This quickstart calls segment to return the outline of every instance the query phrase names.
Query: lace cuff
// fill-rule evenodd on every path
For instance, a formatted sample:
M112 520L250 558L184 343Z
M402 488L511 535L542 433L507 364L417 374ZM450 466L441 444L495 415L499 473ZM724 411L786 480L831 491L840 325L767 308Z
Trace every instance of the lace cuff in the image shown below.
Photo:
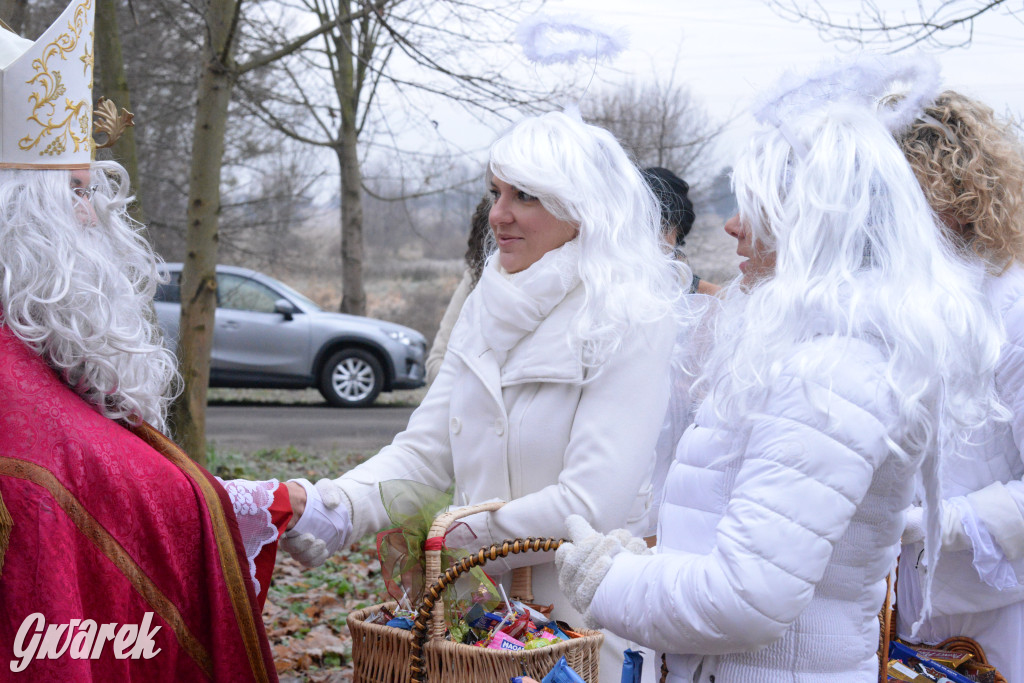
M263 547L278 540L278 530L272 522L270 507L274 500L274 493L280 483L275 479L264 481L252 481L240 479L225 481L217 477L229 495L237 520L251 578L257 595L262 591L256 576L255 559Z

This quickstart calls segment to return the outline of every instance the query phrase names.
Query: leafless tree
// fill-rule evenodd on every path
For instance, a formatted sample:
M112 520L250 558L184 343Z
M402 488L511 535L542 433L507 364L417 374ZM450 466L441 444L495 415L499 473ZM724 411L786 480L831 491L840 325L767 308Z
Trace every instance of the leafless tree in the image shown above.
M631 82L613 89L604 90L586 98L583 103L583 112L588 121L609 129L632 154L640 166L659 166L667 168L687 179L707 176L721 166L713 156L713 143L729 122L714 122L686 86L675 83L674 71L665 83L657 81L640 85Z
M320 40L281 64L273 91L248 86L251 105L274 128L296 140L333 152L340 170L342 279L342 312L365 314L366 298L363 283L364 238L363 233L363 165L368 155L383 153L394 162L423 168L445 164L434 153L410 148L408 131L416 129L421 140L438 139L438 122L432 112L439 98L480 118L495 116L509 118L546 100L551 94L537 85L513 81L505 71L512 58L509 53L512 18L539 4L536 0L503 0L481 4L459 0L297 0L300 6L321 22L334 22L335 28ZM397 197L441 191L435 171L405 172ZM273 42L280 40L275 34L267 36Z
M855 13L837 12L832 4L819 0L767 0L769 6L779 15L794 21L808 22L826 39L844 41L859 45L888 45L893 53L923 44L952 48L970 46L974 36L975 22L981 15L1000 13L1019 23L1024 19L1024 10L1019 3L1011 3L1006 0L917 0L911 9L893 9L893 3L883 0L863 0Z
M206 463L205 413L216 302L216 265L218 260L219 220L222 207L221 184L227 126L234 87L245 74L265 67L285 57L332 28L333 23L323 23L303 32L289 32L285 39L262 49L251 50L249 44L243 44L243 53L239 53L243 30L243 6L256 5L256 0L206 0L203 4L190 6L200 15L202 43L189 167L188 200L186 211L186 248L181 280L181 313L178 354L183 382L182 392L172 406L171 419L179 445L196 461Z
M95 43L95 78L101 95L114 103L115 107L131 112L133 109L123 56L120 24L115 0L97 0L96 6ZM132 179L138 178L139 170L135 130L133 126L126 129L124 133L109 150L109 154L123 165ZM135 200L129 208L132 217L139 222L144 221L143 202L137 195Z
M309 255L297 242L296 229L314 209L313 192L316 185L323 180L323 172L315 165L310 169L308 150L289 140L275 136L272 141L275 147L273 154L261 150L252 164L235 164L232 170L238 181L224 193L220 223L221 241L230 260L240 261L246 265L275 275L307 268Z
M218 258L219 222L223 198L230 226L228 237L242 236L238 249L254 244L253 225L271 232L290 223L302 199L301 186L289 185L296 206L284 207L281 192L262 199L259 208L269 213L253 220L255 212L242 210L253 197L248 181L256 184L275 170L272 162L257 172L253 161L280 146L256 118L248 117L263 130L255 131L244 116L236 116L229 134L227 118L244 110L232 110L231 89L242 73L257 81L259 69L330 28L311 26L305 33L294 32L275 45L253 41L242 8L251 11L262 3L282 4L277 0L135 0L128 4L100 0L96 40L97 96L118 89L130 93L137 124L133 132L138 150L138 170L132 169L131 154L114 147L114 157L129 167L136 193L142 196L151 240L159 253L189 262L191 256L203 261L206 271L187 265L193 286L184 310L191 308L189 322L182 326L182 342L205 336L207 349L213 321L212 269ZM205 405L209 358L201 343L180 357L190 409L174 411L176 432L189 454L201 461L206 453L201 414ZM65 8L66 0L0 0L0 18L10 19L26 37L35 37ZM228 184L228 195L221 198L221 182ZM126 101L123 94L113 99L120 105ZM117 56L119 38L122 55Z

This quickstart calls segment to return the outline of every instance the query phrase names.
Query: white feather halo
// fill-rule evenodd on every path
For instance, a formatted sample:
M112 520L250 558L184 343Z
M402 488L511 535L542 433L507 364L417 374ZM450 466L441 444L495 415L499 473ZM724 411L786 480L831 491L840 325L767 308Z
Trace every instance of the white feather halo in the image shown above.
M892 56L866 55L850 60L832 62L808 76L801 76L789 71L780 79L775 87L758 98L752 111L759 122L778 126L796 114L825 106L831 103L845 103L875 108L882 123L895 135L909 128L938 93L940 83L939 66L934 59L924 56Z
M540 13L521 21L516 31L516 40L522 48L526 57L536 63L544 65L559 64L572 64L582 57L597 60L605 59L610 60L625 50L628 44L628 37L624 30L609 28L591 20L573 15L551 15Z

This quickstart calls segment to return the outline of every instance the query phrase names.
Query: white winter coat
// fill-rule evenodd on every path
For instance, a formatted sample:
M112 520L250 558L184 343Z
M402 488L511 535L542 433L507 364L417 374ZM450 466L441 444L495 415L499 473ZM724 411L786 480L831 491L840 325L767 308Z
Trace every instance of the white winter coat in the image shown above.
M572 320L583 304L584 290L575 271L579 245L574 241L550 253L511 281L500 275L494 258L468 299L454 329L440 374L403 432L387 448L337 481L352 502L354 538L389 526L376 483L387 479L412 479L445 489L455 480L455 504L474 504L498 499L510 502L500 510L467 518L481 546L517 537L567 537L565 518L578 513L604 532L623 527L641 534L651 502L650 480L654 462L654 449L668 401L667 367L675 332L670 317L629 334L618 351L596 371L585 368L569 342ZM555 603L555 616L580 625L580 619L559 591L552 553L518 555L518 564L540 564L533 571L533 591L537 602ZM513 563L489 563L486 571L500 573ZM621 648L615 658L621 664Z
M734 429L717 418L706 402L678 445L677 458L669 474L660 516L658 553L651 556L617 555L590 608L595 618L608 629L666 653L672 682L877 682L878 613L884 598L885 578L895 563L903 521L902 510L911 502L914 464L895 457L886 440L894 414L891 394L883 377L886 365L880 351L863 341L850 340L839 366L829 376L800 379L797 367L801 358L822 352L820 341L796 347L773 388L765 411L751 418L751 429L733 441Z
M1024 267L1016 264L999 277L989 276L984 284L987 299L1005 326L1006 337L996 369L996 387L1000 401L1013 413L1010 422L992 421L970 434L959 455L943 462L941 489L944 505L959 504L996 543L995 556L984 552L975 538L966 550L942 551L935 575L932 594L932 616L919 631L917 639L934 644L951 636L966 635L982 644L990 661L1009 681L1024 681L1024 480L1024 283ZM922 573L917 561L922 545L906 545L901 556L898 596L900 634L906 637L920 608ZM996 587L979 578L986 569L994 571L1000 563L1008 566L1010 584L1014 574L1019 584Z

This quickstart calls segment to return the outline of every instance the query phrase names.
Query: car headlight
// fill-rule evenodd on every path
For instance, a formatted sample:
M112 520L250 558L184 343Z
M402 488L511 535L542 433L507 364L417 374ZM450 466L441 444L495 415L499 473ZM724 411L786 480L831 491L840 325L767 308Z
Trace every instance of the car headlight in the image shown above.
M386 331L387 336L396 341L404 345L409 346L412 344L412 338L404 332L399 330Z

